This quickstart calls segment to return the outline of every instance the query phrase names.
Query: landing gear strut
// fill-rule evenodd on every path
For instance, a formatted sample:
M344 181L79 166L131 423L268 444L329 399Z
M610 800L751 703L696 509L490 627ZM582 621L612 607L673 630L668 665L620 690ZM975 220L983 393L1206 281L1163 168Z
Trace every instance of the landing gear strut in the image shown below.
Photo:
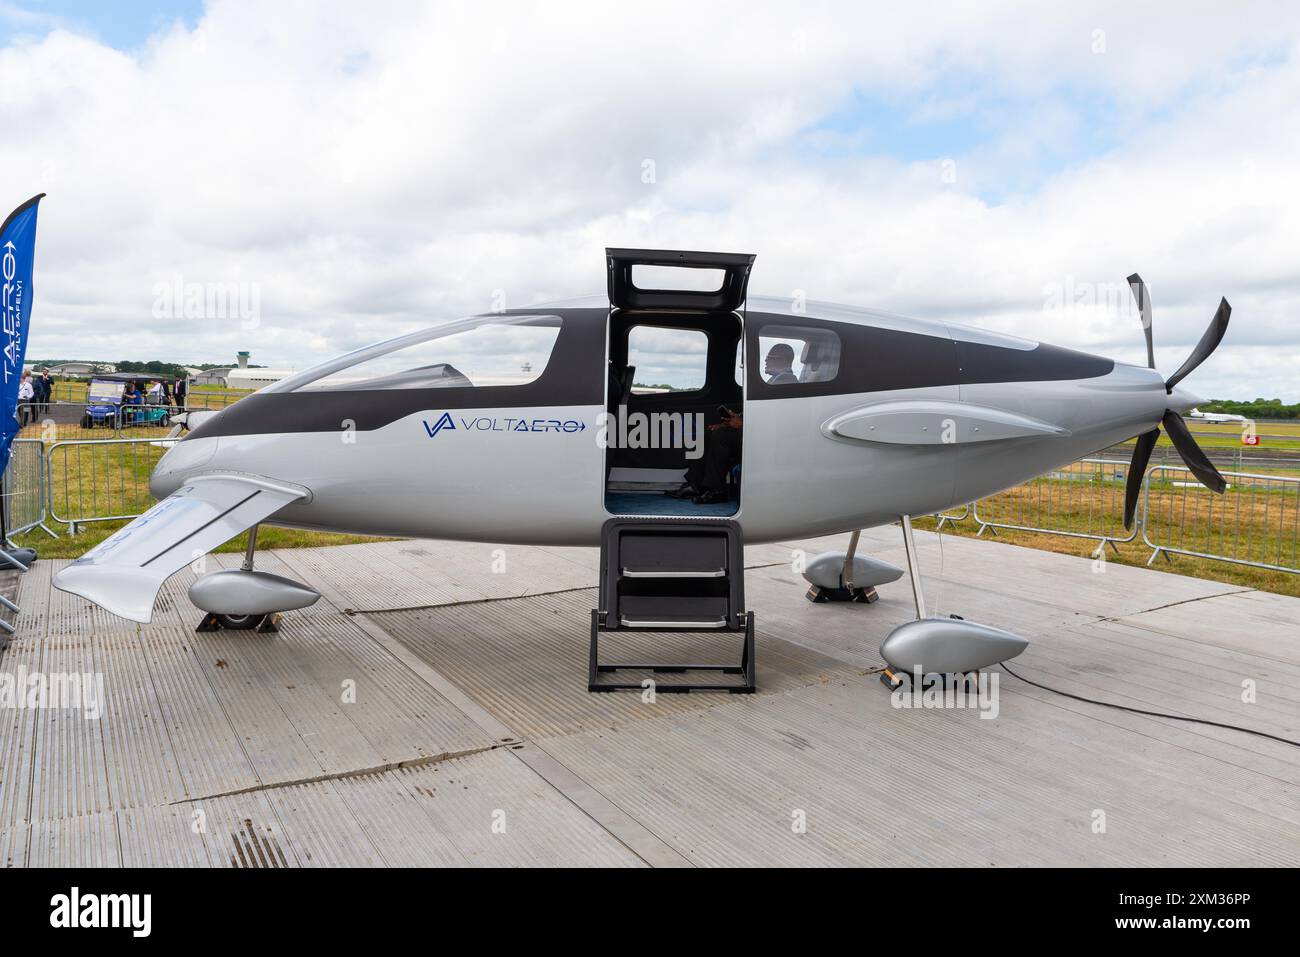
M886 636L879 649L887 666L881 676L882 683L893 690L904 676L921 677L932 674L967 675L1016 656L1028 646L1025 639L1004 630L964 620L958 617L927 617L919 569L919 564L910 515L901 515L907 562L916 610L916 619L897 626Z
M308 606L319 598L319 593L297 582L254 570L254 560L259 526L252 526L244 559L240 569L229 569L211 573L197 580L191 587L189 593L191 601L207 612L196 630L202 633L221 630L250 631L272 633L278 631L277 624L282 612Z
M855 583L855 556L861 534L860 530L855 530L852 534L840 573L840 583L839 587L812 584L805 597L812 603L843 602L851 602L872 603L879 600L878 593L873 585L860 586Z

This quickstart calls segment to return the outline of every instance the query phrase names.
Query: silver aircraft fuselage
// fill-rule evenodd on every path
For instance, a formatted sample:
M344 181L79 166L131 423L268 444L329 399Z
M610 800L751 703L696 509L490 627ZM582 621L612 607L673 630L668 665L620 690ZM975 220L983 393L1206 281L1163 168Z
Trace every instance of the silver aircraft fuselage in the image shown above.
M1199 400L1178 390L1168 396L1161 376L1152 369L960 326L816 303L794 316L787 301L752 298L736 319L744 325L743 463L737 519L749 543L836 533L938 511L984 497L1155 427L1168 409L1190 410ZM271 524L362 534L531 544L598 545L602 524L615 514L606 509L606 453L599 440L601 417L611 406L607 373L609 309L548 306L525 314L560 318L561 330L545 372L528 386L465 388L309 390L314 369L274 384L211 417L166 453L153 474L150 489L161 499L201 474L250 473L310 490L266 520ZM768 324L833 329L844 347L834 380L786 391L765 382L758 338ZM519 313L459 319L460 324L518 321ZM373 354L363 350L325 365L336 372Z

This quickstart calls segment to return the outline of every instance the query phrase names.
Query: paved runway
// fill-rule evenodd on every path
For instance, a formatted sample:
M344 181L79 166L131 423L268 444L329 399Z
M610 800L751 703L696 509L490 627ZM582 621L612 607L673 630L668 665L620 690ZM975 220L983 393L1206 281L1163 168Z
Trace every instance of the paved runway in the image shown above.
M748 548L747 598L757 617L760 692L754 696L590 694L585 691L588 615L596 600L596 550L410 541L264 553L258 567L310 582L325 595L315 607L285 616L279 634L193 632L201 615L186 599L189 569L167 583L152 625L138 627L49 587L60 562L39 561L21 581L18 635L0 659L1 675L102 675L103 714L89 717L86 708L0 707L0 862L8 866L141 864L237 867L463 865L1294 865L1300 862L1300 749L1230 731L1126 713L1071 700L999 675L996 718L974 709L899 709L873 673L882 636L913 613L907 578L883 588L874 605L810 605L791 562L847 540L842 538ZM1036 682L1141 708L1172 711L1300 738L1300 600L1189 578L987 542L918 533L928 599L947 612L1020 632L1032 643L1012 667ZM735 636L695 636L661 653L736 656ZM902 565L901 533L888 527L864 533L862 550ZM209 567L238 565L240 555L209 556Z

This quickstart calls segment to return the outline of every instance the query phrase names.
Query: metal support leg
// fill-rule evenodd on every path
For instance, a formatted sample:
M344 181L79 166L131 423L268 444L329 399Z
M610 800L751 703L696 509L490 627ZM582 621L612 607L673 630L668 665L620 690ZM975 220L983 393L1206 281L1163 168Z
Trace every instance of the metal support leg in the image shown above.
M28 566L24 564L12 555L3 550L0 550L0 560L17 569L24 572L28 570Z
M254 571L254 557L260 525L255 525L250 529L247 547L244 559L241 567L243 571Z
M902 514L901 519L905 541L905 553L915 602L917 618L923 620L926 616L925 605L913 532L910 516Z
M851 591L854 589L853 573L854 559L860 538L861 530L855 530L852 534L846 553L841 576L841 586Z

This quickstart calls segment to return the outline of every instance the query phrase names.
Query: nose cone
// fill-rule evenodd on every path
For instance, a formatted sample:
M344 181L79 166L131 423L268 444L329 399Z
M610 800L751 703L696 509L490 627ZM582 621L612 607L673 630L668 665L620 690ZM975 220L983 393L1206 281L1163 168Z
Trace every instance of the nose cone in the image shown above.
M1180 387L1176 387L1168 397L1167 408L1180 413L1186 413L1200 405L1204 404L1206 400Z
M188 478L208 464L215 456L220 438L191 437L180 441L165 453L158 463L150 477L150 491L155 498L162 499L182 486Z

